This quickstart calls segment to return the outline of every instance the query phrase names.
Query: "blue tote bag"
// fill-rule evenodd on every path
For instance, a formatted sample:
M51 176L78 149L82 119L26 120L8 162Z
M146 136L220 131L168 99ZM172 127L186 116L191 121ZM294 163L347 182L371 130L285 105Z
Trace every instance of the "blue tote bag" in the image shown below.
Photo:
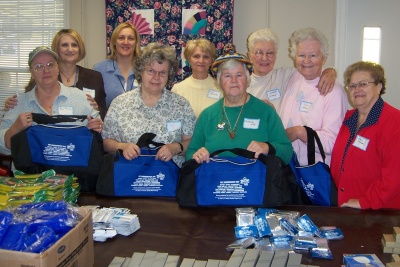
M325 153L321 142L316 132L309 127L305 126L307 133L308 165L304 166L300 166L295 152L290 162L290 166L295 175L297 182L304 192L305 192L312 204L323 206L337 206L337 189L330 173L330 168L325 162ZM316 142L324 162L315 162L315 142Z
M199 164L193 159L185 162L181 169L177 192L177 197L179 205L192 207L203 206L231 206L235 207L244 206L279 206L284 204L286 183L282 176L282 163L281 159L273 155L265 155L261 154L258 159L254 159L254 153L244 149L234 148L235 149L218 150L210 155L210 162ZM228 151L236 155L235 157L216 156L224 151Z
M179 171L178 165L172 160L166 161L156 160L155 157L159 148L164 144L153 142L152 139L157 135L150 133L142 135L137 144L141 149L141 155L135 159L129 160L125 159L120 150L115 154L108 154L104 156L104 160L97 183L96 190L98 194L109 196L130 197L175 197ZM153 145L151 149L149 145Z
M72 122L81 122L86 119L87 115L59 115L51 116L44 114L32 113L32 120L38 124L27 128L12 137L11 142L11 152L15 168L26 173L39 173L53 168L57 173L69 175L73 174L77 177L82 191L95 191L96 182L102 162L104 153L103 148L103 141L100 133L90 130L84 126L61 124Z

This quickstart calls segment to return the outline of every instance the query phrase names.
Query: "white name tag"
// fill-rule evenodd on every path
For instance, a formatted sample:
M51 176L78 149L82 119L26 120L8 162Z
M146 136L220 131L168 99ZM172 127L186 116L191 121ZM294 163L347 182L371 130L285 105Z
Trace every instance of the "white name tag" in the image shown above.
M304 101L301 101L299 111L302 112L308 113L312 107L313 103Z
M171 132L176 131L181 129L182 123L179 121L171 121L167 122L167 132Z
M279 89L277 88L275 89L273 89L266 92L268 100L271 101L281 98L281 93Z
M248 129L258 129L259 127L260 119L252 119L244 118L244 121L243 128Z
M354 146L364 151L366 151L367 148L370 140L366 138L359 135L357 135L355 140L353 144L353 146Z
M208 91L208 98L217 99L218 101L221 97L221 92L216 90L210 89Z
M83 87L82 91L86 93L87 95L88 93L91 97L95 98L95 90Z
M73 107L59 107L58 110L59 115L73 115Z

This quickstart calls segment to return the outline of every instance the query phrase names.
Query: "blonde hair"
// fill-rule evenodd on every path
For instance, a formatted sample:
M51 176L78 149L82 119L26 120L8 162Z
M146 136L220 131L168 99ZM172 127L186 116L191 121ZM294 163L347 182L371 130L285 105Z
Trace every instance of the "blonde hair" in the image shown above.
M77 31L76 31L72 29L63 29L59 31L58 31L54 37L51 45L51 49L58 55L60 55L59 50L60 41L62 36L64 35L68 35L72 37L76 41L79 48L79 56L77 61L81 61L85 56L86 55L86 51L84 42L82 38Z
M140 37L138 33L138 31L135 27L135 26L128 22L124 22L120 24L113 30L113 31L110 42L110 48L111 54L107 57L110 59L116 60L117 59L116 42L121 31L126 28L129 28L133 30L136 42L132 60L139 55L141 51L140 46Z
M184 57L185 57L187 61L191 56L192 55L194 50L198 47L203 51L209 54L213 62L216 58L216 49L214 43L213 43L208 40L204 38L199 38L201 39L190 40L187 42L184 51Z

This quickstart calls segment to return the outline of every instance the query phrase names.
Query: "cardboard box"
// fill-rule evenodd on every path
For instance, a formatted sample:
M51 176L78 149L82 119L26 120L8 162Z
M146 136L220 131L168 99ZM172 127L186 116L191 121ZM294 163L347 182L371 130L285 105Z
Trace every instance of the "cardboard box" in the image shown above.
M92 267L94 264L94 250L93 237L92 214L90 209L80 207L78 211L85 218L81 221L55 244L43 253L39 254L7 250L0 249L0 258L1 266L14 267L26 266L31 267Z

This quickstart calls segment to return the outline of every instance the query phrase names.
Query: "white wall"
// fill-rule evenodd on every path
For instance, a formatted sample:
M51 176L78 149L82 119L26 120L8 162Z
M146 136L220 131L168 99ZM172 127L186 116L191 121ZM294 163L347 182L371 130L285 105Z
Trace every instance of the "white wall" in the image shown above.
M90 68L92 68L94 64L105 59L106 55L106 28L105 5L105 0L70 0L69 28L72 28L78 31L84 39L87 51L86 56L81 65Z
M251 32L260 28L267 27L271 29L278 35L279 41L279 49L275 67L288 66L293 66L293 62L288 56L288 40L291 34L296 30L305 27L314 27L319 29L326 34L330 45L329 55L325 66L334 66L335 28L336 1L328 0L254 0L250 1L246 0L235 0L233 37L238 51L243 53L247 52L246 43L246 39Z

